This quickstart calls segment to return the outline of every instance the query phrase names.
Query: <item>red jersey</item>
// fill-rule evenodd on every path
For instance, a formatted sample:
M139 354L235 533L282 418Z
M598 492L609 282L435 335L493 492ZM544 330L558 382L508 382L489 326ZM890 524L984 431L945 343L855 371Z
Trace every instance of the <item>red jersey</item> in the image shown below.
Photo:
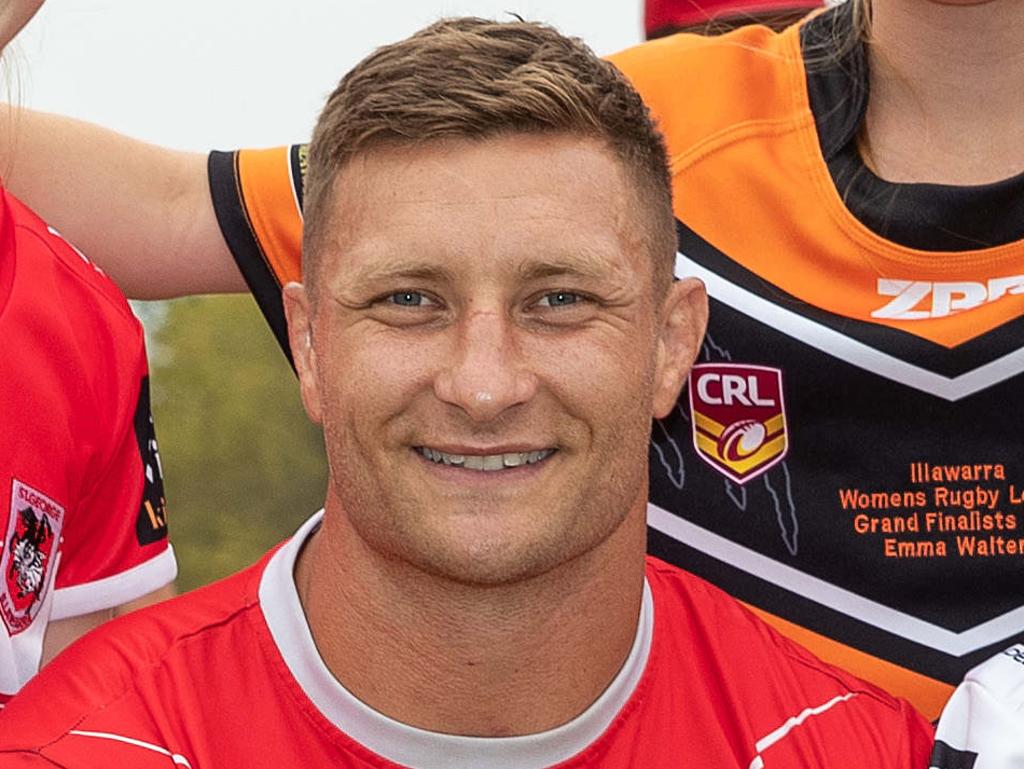
M577 719L546 733L512 738L470 738L428 732L398 723L361 703L333 678L318 655L292 577L297 555L320 519L314 515L292 539L251 568L198 591L106 625L73 646L29 684L0 720L0 762L5 767L54 767L89 769L129 766L135 769L328 766L347 769L488 767L492 769L679 767L926 767L931 746L932 727L906 703L825 664L769 628L722 592L677 568L649 558L644 601L634 645L623 668L599 699Z
M640 92L665 136L671 164L679 246L677 274L702 278L711 303L708 332L688 387L669 416L654 425L650 455L650 553L684 567L737 597L814 654L907 699L933 719L967 671L1014 642L1024 642L1024 602L1019 584L1024 547L1024 412L1018 406L1024 373L1024 174L988 185L896 184L878 178L863 163L855 141L867 107L867 60L862 45L835 48L837 40L856 40L849 2L778 34L754 25L720 37L678 35L644 44L612 57ZM301 278L302 181L306 150L296 147L210 155L211 192L223 232L269 323L287 350L280 285Z
M47 622L111 608L140 597L172 581L177 567L167 539L161 472L149 404L148 377L142 328L114 284L20 202L0 188L0 421L0 702L2 706L38 669Z

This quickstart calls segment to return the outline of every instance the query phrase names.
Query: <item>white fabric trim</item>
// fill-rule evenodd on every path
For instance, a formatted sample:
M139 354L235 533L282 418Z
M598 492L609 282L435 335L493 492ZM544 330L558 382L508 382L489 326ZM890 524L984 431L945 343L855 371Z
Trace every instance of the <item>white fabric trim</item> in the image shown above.
M880 376L951 402L958 401L1024 372L1024 349L1019 349L957 376L947 377L917 366L878 350L830 328L770 302L736 285L694 262L681 253L677 253L675 273L680 277L698 277L705 283L709 295L738 311L827 354Z
M137 739L111 733L79 730L71 730L67 733L70 735L103 739L124 743L145 749L170 757L172 760L173 764L182 766L188 769L193 769L188 760L184 756L172 752L165 748L146 742Z
M8 635L5 629L0 629L0 693L9 697L15 694L38 672L41 660L43 644L47 626L52 618L52 609L54 598L53 582L60 569L63 552L59 551L47 575L48 584L44 592L43 603L30 627L13 637Z
M557 728L537 734L506 738L477 738L436 733L405 725L365 705L347 690L330 673L318 653L300 603L294 581L294 567L301 547L321 520L322 511L308 520L268 563L260 582L259 595L261 608L273 638L294 678L322 714L342 731L368 749L393 762L424 769L539 769L557 764L573 756L594 742L607 728L632 695L646 667L654 631L654 604L646 579L636 638L622 669L598 699L579 717Z
M169 544L167 549L145 562L112 576L90 582L55 590L50 621L82 615L118 606L141 597L172 582L177 574L177 564L173 549Z
M900 637L950 655L960 657L1019 633L1024 626L1024 605L959 632L955 632L867 598L771 558L697 525L653 504L648 504L647 525L714 558L796 594Z

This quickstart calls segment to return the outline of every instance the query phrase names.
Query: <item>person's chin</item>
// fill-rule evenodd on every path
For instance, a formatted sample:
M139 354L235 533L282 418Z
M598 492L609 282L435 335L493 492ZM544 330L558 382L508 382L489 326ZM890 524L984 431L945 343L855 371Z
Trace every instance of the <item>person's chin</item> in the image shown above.
M566 557L566 545L555 531L524 530L524 522L513 515L503 515L498 511L492 510L487 514L475 517L457 514L448 519L448 525L434 526L434 532L429 538L432 546L411 557L421 569L437 576L466 585L495 586L523 581L539 576L557 567Z

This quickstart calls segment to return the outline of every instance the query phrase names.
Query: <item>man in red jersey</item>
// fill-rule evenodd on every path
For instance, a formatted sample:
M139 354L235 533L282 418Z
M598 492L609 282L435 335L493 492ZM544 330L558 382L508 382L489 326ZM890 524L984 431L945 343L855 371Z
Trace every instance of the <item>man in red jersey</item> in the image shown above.
M925 767L932 730L909 705L816 660L703 581L644 555L650 419L672 409L707 322L704 288L693 279L672 282L675 242L665 150L636 93L616 71L580 44L540 25L463 19L443 22L371 55L341 82L321 116L311 145L306 193L305 282L285 289L290 338L306 411L323 426L331 473L324 510L255 566L223 582L112 624L72 647L14 702L0 723L0 762L6 767L439 767L509 767L830 766Z
M0 527L0 709L47 660L78 636L134 603L156 599L175 576L176 564L168 544L161 471L149 404L148 375L142 329L114 284L18 200L0 186ZM41 5L41 0L0 3L0 49L10 41Z
M1019 140L1024 3L925 0L850 0L776 35L756 24L723 36L675 35L611 56L639 90L665 135L672 161L680 275L700 275L708 287L711 305L707 341L676 409L653 427L648 550L720 586L816 655L911 701L925 716L935 719L967 672L1010 644L1024 642L1024 596L1018 587L1024 518L1015 510L1024 471L1024 416L1016 397L1024 381L1024 142ZM249 289L287 350L281 286L300 278L304 145L190 155L136 142L88 124L41 114L22 114L10 185L82 244L132 297L149 298ZM986 73L976 74L976 51L986 51ZM977 505L979 483L989 500L983 510ZM922 107L920 85L935 106Z

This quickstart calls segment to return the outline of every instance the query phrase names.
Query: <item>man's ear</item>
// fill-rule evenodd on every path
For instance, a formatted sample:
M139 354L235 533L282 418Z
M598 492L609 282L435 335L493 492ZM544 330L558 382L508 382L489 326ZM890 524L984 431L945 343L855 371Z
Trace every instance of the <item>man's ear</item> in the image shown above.
M299 381L302 400L308 416L314 423L322 424L322 407L320 395L316 352L314 348L312 330L313 310L309 294L304 285L296 282L290 282L283 288L283 301L287 324L290 347Z
M708 308L706 291L703 283L695 278L688 278L672 283L663 301L656 355L655 387L653 401L654 417L661 418L666 417L674 406L702 343L707 324Z

